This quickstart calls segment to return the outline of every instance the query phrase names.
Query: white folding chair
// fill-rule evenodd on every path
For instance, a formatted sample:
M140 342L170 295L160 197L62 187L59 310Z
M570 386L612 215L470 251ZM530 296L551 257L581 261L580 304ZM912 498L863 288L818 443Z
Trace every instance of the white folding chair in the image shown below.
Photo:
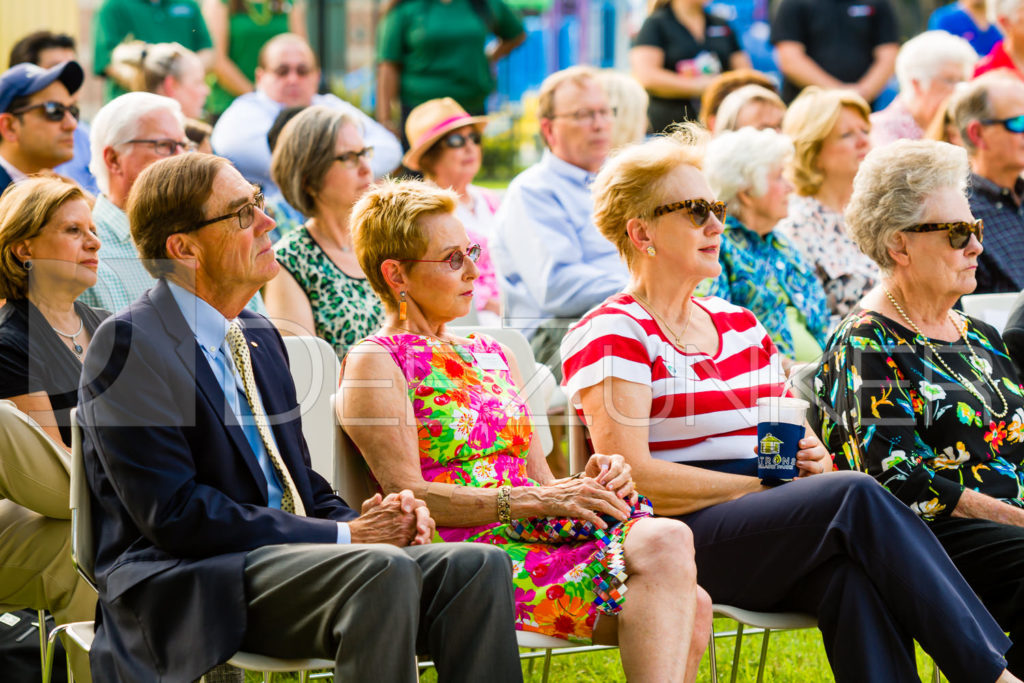
M313 469L330 482L333 489L338 491L339 479L335 458L336 420L334 414L332 397L337 387L340 369L340 363L334 350L329 343L320 338L311 336L284 336L284 341L301 414L303 435L308 447ZM359 501L345 499L350 503L357 505Z
M1012 292L1010 293L978 294L962 296L961 301L964 313L970 316L981 320L993 326L1001 333L1007 324L1009 316L1020 293Z
M82 446L82 431L76 420L77 409L71 409L72 450L71 465L71 547L72 561L79 574L95 589L95 548L92 527L90 494L85 474ZM305 681L308 671L334 669L334 661L316 658L300 659L280 659L251 653L237 652L227 663L246 670L262 671L265 683L269 681L273 672L300 672L300 681ZM46 664L43 671L43 683L49 683L52 673L55 638L65 632L69 639L88 653L94 638L94 621L64 624L56 627L50 634L46 654ZM69 659L68 670L68 680L72 682L73 678Z
M759 612L728 605L713 604L713 614L733 619L737 622L737 629L733 632L716 633L713 628L709 642L708 651L712 681L717 683L718 678L715 642L716 638L736 636L733 655L730 683L735 683L737 679L743 635L745 626L753 626L756 630L750 633L762 633L762 642L758 667L757 683L761 683L767 659L769 638L772 631L817 628L817 620L812 616L800 613L780 612Z

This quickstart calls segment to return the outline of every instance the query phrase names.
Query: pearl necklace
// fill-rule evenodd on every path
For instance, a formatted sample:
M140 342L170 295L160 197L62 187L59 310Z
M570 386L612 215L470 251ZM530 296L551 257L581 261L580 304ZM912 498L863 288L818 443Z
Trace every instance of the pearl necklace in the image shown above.
M59 335L70 340L72 344L72 349L76 355L76 356L81 357L83 352L83 346L76 341L77 336L81 334L84 328L84 320L80 318L80 324L78 329L72 334L65 333L55 327L50 322L51 329Z
M959 325L951 310L948 314L949 319L960 334L969 351L974 366L982 375L984 379L995 391L1003 404L1003 409L999 412L994 411L970 381L958 373L952 370L939 354L938 350L910 318L891 292L886 288L882 288L887 297L897 311L931 351L933 355L951 376L955 378L965 389L981 402L984 408L995 418L1002 418L1008 413L1008 403L999 386L998 382L992 379L970 344L967 332L968 328L966 319L961 319L962 325Z
M637 301L658 321L664 330L671 334L674 339L676 348L683 348L681 340L687 329L691 319L694 304L692 302L688 310L688 314L681 331L677 335L674 331L647 300L639 294L635 292L627 292Z

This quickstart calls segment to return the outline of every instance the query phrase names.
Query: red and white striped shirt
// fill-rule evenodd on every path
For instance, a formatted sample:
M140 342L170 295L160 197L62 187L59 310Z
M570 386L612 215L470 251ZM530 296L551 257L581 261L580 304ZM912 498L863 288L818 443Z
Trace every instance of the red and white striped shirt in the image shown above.
M693 302L709 314L719 334L719 349L714 357L694 349L682 352L671 343L648 312L628 294L616 294L591 311L569 330L561 345L565 383L571 402L580 411L579 391L613 377L651 387L652 395L649 446L653 458L674 462L723 461L754 459L758 417L756 404L757 398L784 395L784 376L777 351L765 329L751 312L716 297L694 298Z

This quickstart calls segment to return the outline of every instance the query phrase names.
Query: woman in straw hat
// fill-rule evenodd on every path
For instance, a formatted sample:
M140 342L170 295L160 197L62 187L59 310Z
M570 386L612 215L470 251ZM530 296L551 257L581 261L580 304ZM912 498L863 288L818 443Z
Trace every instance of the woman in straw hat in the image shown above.
M451 97L428 100L412 110L406 122L406 134L411 146L402 161L408 169L421 172L426 179L443 188L451 188L458 194L459 200L455 215L465 227L472 240L485 248L476 266L482 271L476 285L475 304L482 324L500 324L500 296L493 264L487 254L487 239L493 234L495 215L500 201L497 195L483 188L471 184L482 165L482 132L487 123L486 116L471 116Z

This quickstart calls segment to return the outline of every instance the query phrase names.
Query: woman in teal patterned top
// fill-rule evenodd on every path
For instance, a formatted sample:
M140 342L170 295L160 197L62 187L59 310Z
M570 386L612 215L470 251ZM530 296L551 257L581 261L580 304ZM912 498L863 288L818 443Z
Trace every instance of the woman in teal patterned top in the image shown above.
M973 219L966 195L968 168L966 151L945 143L902 140L870 152L860 166L845 218L854 242L882 269L883 277L831 337L814 385L824 406L822 434L840 469L867 471L925 521L973 589L1015 644L1006 654L1009 670L1019 677L1024 671L1024 545L1024 391L996 329L952 310L956 301L976 288L975 270L982 249L983 225Z
M794 149L788 138L771 129L759 130L745 128L738 131L723 133L708 144L703 171L718 199L727 202L729 212L721 245L720 258L722 273L711 286L711 293L752 311L769 333L784 359L783 364L814 361L819 357L832 323L824 291L817 277L791 242L773 228L787 213L791 186L783 177L783 165Z
M285 126L276 146L271 165L272 174L287 202L309 218L305 224L295 229L275 245L278 261L283 267L265 289L265 301L270 316L283 334L314 335L329 341L341 359L350 346L378 330L383 320L383 305L368 283L352 251L349 218L353 205L373 180L370 164L372 149L365 146L357 123L342 113L319 105L303 111Z

